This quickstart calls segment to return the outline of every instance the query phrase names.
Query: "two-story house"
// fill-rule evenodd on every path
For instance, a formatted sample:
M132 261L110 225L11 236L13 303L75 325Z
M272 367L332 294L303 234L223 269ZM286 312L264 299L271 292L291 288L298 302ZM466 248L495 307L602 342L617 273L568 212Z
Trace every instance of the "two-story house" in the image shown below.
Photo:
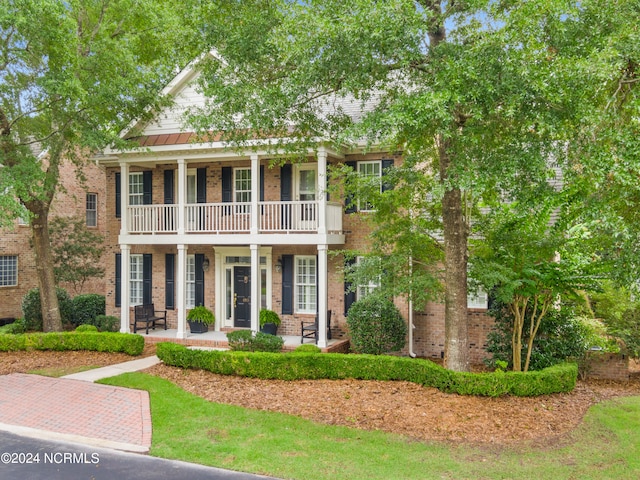
M339 338L344 332L346 312L359 293L345 290L343 257L329 252L344 249L362 249L367 247L367 228L359 216L350 214L343 199L329 197L327 167L332 164L345 163L365 175L382 177L387 167L401 162L400 156L382 152L338 151L320 143L303 161L291 162L257 150L233 151L216 139L200 140L184 126L181 113L205 100L192 84L199 71L190 67L181 72L162 93L176 98L176 106L159 114L154 123L133 125L123 136L142 147L125 151L106 150L98 159L106 174L109 259L107 266L107 313L121 315L121 331L129 331L133 304L154 303L158 309L166 309L169 327L176 329L178 338L187 338L186 311L200 303L212 309L216 317L215 329L249 328L258 330L260 308L274 309L282 318L281 335L300 335L300 320L319 320L319 347L327 347L327 317L330 310L332 330ZM415 317L421 320L411 334L417 355L440 357L444 341L444 314L441 306L433 305ZM476 342L481 349L487 329L483 326ZM410 318L408 307L399 302L404 315ZM470 315L481 314L482 308Z

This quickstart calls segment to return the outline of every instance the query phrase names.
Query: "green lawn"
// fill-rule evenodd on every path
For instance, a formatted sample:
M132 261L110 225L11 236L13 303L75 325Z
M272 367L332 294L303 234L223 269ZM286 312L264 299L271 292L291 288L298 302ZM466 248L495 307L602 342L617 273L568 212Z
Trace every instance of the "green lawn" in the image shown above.
M293 416L212 403L186 392L166 380L139 373L132 373L106 379L102 383L146 390L150 392L153 429L151 455L236 470L294 479L510 479L633 479L640 478L640 397L625 398L600 404L590 410L583 425L564 446L541 449L523 449L473 448L468 446L418 442L401 436L319 424Z

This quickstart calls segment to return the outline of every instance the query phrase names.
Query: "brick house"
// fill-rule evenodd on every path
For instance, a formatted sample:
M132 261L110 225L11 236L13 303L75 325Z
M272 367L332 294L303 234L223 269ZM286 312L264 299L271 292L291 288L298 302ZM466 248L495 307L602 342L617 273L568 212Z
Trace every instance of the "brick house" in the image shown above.
M33 249L31 247L31 230L26 219L19 218L14 220L13 228L1 229L0 242L0 319L14 319L22 316L21 306L23 297L29 290L38 287L38 282ZM76 175L77 167L66 161L60 168L60 186L51 207L50 220L60 216L85 218L87 228L94 230L104 236L106 232L105 201L105 183L103 170L92 162L84 168L86 182L79 182ZM84 283L81 293L101 293L105 291L105 278L93 278ZM70 285L61 284L61 288L66 288L72 296L76 293Z
M320 326L319 347L327 347L326 324L330 310L333 339L345 336L345 313L358 294L345 290L342 255L330 255L330 251L366 248L368 232L360 216L345 208L344 199L330 198L327 192L327 167L343 162L363 174L382 177L387 167L401 163L401 156L387 152L338 151L321 144L304 161L273 166L273 158L265 151L232 152L217 140L199 143L194 134L183 128L181 113L205 100L192 85L198 71L187 67L162 92L176 98L176 106L161 113L152 124L134 124L122 135L145 148L126 151L107 150L96 160L105 169L107 234L106 274L107 313L121 316L121 331L129 331L133 304L152 303L159 309L166 309L169 328L177 329L177 338L187 338L186 311L200 303L212 309L216 318L215 329L258 328L260 308L274 309L283 319L279 334L300 336L300 320L312 321L317 314ZM410 312L406 303L397 302L405 318L414 320L409 353L440 359L444 346L444 307L430 304L424 312ZM485 299L470 310L471 361L480 361L490 322Z

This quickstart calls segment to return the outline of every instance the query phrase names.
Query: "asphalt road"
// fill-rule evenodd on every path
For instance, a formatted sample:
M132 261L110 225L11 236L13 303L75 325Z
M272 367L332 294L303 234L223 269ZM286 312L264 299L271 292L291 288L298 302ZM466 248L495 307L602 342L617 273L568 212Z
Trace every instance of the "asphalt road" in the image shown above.
M182 480L264 480L272 477L267 477L207 467L176 461L76 444L43 440L20 436L6 432L0 432L0 479L59 480L114 480Z

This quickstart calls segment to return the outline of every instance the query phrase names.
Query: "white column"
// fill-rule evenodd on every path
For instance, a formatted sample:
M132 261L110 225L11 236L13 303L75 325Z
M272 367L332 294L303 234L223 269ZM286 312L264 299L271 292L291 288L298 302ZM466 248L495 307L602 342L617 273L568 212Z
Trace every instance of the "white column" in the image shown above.
M177 319L178 326L176 338L186 338L186 296L185 292L186 286L186 259L187 245L178 245L177 271L176 286L176 297Z
M129 192L129 165L125 162L120 162L121 174L121 184L120 188L121 196L120 202L121 220L121 224L120 235L124 235L128 234L128 214Z
M177 159L178 167L178 193L177 197L178 205L177 211L178 219L177 235L184 235L186 230L186 207L187 173L186 164L184 159Z
M129 296L130 288L130 245L121 245L121 290L120 294L121 302L121 322L120 333L130 333L130 294Z
M260 252L259 245L255 244L250 244L251 258L251 330L256 333L259 329L259 315L261 304L261 292L260 285L261 281L260 270Z
M318 234L326 234L327 199L327 195L326 191L327 187L327 153L324 148L320 148L317 153L318 163L317 187L318 225Z
M328 249L327 245L318 245L318 283L317 287L318 291L318 325L319 329L318 336L318 347L323 348L327 348L327 333L328 281Z
M252 235L258 234L259 228L259 221L260 211L258 206L260 197L260 164L258 155L251 155L251 227L250 231Z

